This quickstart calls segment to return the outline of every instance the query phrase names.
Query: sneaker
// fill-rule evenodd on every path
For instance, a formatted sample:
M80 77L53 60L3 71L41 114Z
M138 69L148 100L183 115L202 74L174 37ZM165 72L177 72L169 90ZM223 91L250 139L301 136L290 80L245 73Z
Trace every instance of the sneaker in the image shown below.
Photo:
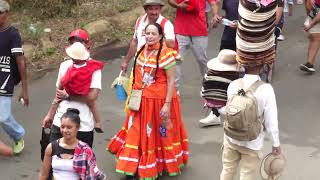
M24 141L25 140L21 139L16 142L15 143L13 146L13 150L14 154L19 154L23 151L24 147Z
M221 125L221 121L220 116L218 117L211 112L207 117L200 120L199 121L199 126L202 127L217 125Z
M180 96L180 92L181 91L177 90L176 91L177 96Z
M285 40L285 36L282 34L280 34L277 38L278 41L284 41Z
M297 0L296 3L296 4L301 5L304 3L303 0Z
M304 64L302 64L300 66L300 70L311 73L315 72L314 66L308 62Z

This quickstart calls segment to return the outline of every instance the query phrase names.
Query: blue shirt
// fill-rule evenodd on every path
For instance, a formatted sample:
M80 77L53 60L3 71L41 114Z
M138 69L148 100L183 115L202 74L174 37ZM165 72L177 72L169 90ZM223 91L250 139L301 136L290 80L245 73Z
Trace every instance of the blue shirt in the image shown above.
M0 96L13 96L14 86L17 79L20 79L20 77L16 62L16 57L19 56L23 55L23 52L21 42L21 37L18 30L11 26L1 31L0 32Z

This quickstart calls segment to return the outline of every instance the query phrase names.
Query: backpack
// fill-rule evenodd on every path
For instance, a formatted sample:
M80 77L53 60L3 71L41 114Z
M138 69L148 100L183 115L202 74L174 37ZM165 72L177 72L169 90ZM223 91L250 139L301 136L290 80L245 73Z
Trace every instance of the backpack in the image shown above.
M224 131L227 136L240 141L251 141L257 138L263 130L263 123L261 117L258 116L258 106L256 98L253 94L259 86L265 83L259 80L254 83L246 90L243 89L243 79L239 79L234 82L240 84L240 89L236 95L235 95L227 101L226 110L226 115L224 123Z

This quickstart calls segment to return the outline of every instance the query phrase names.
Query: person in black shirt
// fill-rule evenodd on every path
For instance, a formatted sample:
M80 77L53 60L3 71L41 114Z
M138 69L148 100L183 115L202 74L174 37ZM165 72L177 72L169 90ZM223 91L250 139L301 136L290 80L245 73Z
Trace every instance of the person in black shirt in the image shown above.
M22 89L19 99L25 106L29 106L28 88L26 74L26 59L23 54L20 35L17 29L11 26L9 22L9 13L10 7L8 3L4 0L0 0L0 65L0 124L5 131L14 141L13 152L17 154L21 153L24 147L24 143L23 138L25 134L24 128L16 121L12 114L11 106L12 104L12 98L14 90L14 86L21 81Z

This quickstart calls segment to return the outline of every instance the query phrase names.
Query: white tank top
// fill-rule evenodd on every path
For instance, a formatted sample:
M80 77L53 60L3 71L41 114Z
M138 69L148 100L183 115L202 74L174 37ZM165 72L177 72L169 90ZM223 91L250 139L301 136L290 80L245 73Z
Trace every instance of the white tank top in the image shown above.
M57 156L58 155L53 155L55 156L52 156L52 164L53 174L54 180L79 180L79 175L74 172L73 165L73 159L63 159Z
M62 147L59 146L59 140L57 140L52 142L52 161L53 179L56 180L79 180L79 175L76 173L75 172L73 168L73 158L69 159L67 159L61 158L61 154L66 154L73 155L74 151L74 149L66 149Z

